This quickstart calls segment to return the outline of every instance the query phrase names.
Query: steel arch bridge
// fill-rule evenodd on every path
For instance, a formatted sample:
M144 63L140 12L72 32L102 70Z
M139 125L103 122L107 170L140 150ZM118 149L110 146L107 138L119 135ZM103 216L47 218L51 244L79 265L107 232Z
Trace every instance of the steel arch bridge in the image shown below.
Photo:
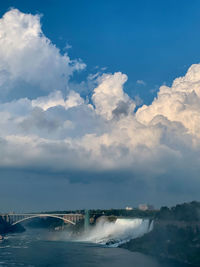
M66 223L74 225L79 221L84 219L84 215L82 214L55 214L40 213L36 214L10 214L0 215L2 218L4 220L12 226L13 226L24 221L29 220L35 218L45 218L47 217L59 219Z

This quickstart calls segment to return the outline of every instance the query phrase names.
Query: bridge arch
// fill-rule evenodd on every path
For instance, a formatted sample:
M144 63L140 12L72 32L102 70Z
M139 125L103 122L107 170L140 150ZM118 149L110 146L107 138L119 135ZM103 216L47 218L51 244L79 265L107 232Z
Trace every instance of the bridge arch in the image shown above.
M19 220L11 224L13 226L24 221L34 218L39 218L44 217L42 218L47 217L56 218L64 221L65 222L69 223L73 225L75 225L75 223L74 222L70 220L56 215L46 214L35 214L37 215L32 215Z

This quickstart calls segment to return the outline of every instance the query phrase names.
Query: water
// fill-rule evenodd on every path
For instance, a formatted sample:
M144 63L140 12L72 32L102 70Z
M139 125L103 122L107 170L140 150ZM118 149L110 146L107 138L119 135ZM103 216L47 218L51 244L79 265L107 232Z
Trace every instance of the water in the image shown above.
M132 239L139 237L152 230L153 225L149 223L149 219L117 219L116 221L110 222L106 220L106 219L102 217L97 223L96 226L90 229L83 234L78 240L81 241L85 241L93 243L101 244L110 246L115 247Z
M142 220L138 219L134 220L125 220L121 219L111 223L104 220L100 220L95 227L89 230L83 235L74 238L69 232L53 232L43 229L36 230L30 229L23 233L7 235L4 241L0 243L0 267L8 266L12 266L16 267L21 266L27 266L31 267L36 266L47 266L88 267L108 267L112 266L119 267L124 266L129 267L182 267L185 265L171 263L161 262L151 257L138 253L131 252L127 250L116 247L116 245L127 240L141 235L151 230L152 226L149 226L148 220Z

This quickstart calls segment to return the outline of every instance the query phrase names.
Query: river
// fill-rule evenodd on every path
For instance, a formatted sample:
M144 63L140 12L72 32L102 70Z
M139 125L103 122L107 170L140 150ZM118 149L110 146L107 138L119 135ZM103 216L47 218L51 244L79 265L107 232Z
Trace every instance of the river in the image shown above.
M28 230L24 233L12 234L6 236L4 241L0 243L0 266L27 266L31 267L36 266L49 266L88 267L108 267L112 266L119 267L123 266L130 267L172 267L183 267L183 265L169 263L159 262L157 260L145 255L138 253L134 253L124 249L103 246L103 245L85 242L74 242L62 240L60 239L61 233L56 234L43 229L38 230Z

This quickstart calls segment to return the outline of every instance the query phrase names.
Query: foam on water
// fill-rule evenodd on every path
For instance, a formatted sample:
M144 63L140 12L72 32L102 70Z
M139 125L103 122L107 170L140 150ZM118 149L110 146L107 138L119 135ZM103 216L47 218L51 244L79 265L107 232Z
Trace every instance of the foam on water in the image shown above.
M79 240L80 241L90 242L95 243L116 247L123 243L127 242L131 239L133 239L141 236L147 233L153 229L153 222L151 222L147 219L118 219L114 222L110 222L103 218L97 222L95 226L87 230Z

